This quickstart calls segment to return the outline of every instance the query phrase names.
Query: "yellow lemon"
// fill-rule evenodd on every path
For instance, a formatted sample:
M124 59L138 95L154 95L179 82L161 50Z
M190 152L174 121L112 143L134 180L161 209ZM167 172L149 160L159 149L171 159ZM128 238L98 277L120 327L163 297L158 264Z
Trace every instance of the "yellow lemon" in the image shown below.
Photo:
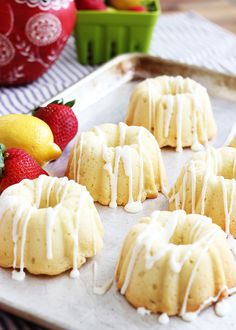
M12 115L0 116L0 143L4 144L8 148L12 147L19 148L27 152L41 165L49 161L59 158L62 152L58 145L54 143L54 139L53 134L49 126L42 120L32 116L20 114L10 114Z

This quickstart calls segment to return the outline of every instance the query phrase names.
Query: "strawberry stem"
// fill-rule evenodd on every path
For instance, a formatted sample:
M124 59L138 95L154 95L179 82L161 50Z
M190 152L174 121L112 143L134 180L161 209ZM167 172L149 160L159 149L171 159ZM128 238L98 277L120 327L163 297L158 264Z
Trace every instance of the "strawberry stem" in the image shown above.
M55 100L49 104L64 104L64 103L63 99L58 99L60 100Z
M76 102L75 100L72 100L66 103L65 104L63 99L58 99L60 100L55 100L49 104L56 104L68 106L68 107L72 108ZM37 107L32 110L32 115L34 116L41 107Z
M73 101L70 101L64 104L67 106L71 108L73 107L76 101L75 100L71 100Z
M2 144L0 144L0 178L2 177L2 173L5 165L4 164L4 154L6 149L4 145Z

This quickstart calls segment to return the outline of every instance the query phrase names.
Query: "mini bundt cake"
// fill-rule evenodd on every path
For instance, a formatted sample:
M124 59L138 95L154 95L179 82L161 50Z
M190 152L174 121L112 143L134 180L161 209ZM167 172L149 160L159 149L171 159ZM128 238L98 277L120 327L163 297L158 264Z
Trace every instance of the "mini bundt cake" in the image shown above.
M207 144L208 140L215 136L216 132L216 126L212 111L210 100L205 88L190 78L185 79L180 76L175 77L163 76L152 79L148 79L138 84L134 90L131 97L126 121L127 125L134 125L143 126L153 133L160 147L169 146L176 147L176 151L182 151L183 147L187 147L191 146L192 150L197 151L204 149L202 144Z
M142 207L141 202L148 198L155 198L159 191L164 191L166 184L166 175L159 146L151 133L143 127L128 126L122 122L117 125L113 124L105 124L96 127L82 134L77 141L71 153L66 174L70 178L87 187L93 198L103 205L108 205L113 208L119 205L125 205L125 209L129 212L138 212Z
M117 288L135 308L143 308L154 313L164 313L168 315L179 315L186 321L192 320L206 307L235 292L236 282L236 265L224 232L220 227L212 223L211 219L204 216L191 214L186 216L185 211L179 210L174 212L156 211L149 217L144 218L131 229L123 245L116 271Z
M174 186L169 193L169 210L179 209L183 209L188 213L197 213L211 217L214 223L218 224L229 236L230 232L236 238L236 153L236 149L228 147L226 147L219 149L213 149L211 146L206 151L200 152L194 155L192 159L185 164Z
M86 259L93 256L101 250L103 243L103 227L92 199L86 188L67 178L60 178L44 176L40 176L38 179L32 180L25 179L19 183L8 188L4 191L0 198L0 266L6 268L13 267L13 278L17 280L23 280L25 276L24 267L32 274L56 275L72 268L71 277L77 277L79 274L78 268L85 263ZM19 267L21 271L16 271Z

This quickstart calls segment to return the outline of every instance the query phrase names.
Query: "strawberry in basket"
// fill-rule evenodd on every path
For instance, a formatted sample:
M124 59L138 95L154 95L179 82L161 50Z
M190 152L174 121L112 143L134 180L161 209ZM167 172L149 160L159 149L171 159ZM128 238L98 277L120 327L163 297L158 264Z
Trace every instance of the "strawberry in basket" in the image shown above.
M105 6L104 1L100 0L76 0L76 6L78 10L105 10L106 8L106 4Z

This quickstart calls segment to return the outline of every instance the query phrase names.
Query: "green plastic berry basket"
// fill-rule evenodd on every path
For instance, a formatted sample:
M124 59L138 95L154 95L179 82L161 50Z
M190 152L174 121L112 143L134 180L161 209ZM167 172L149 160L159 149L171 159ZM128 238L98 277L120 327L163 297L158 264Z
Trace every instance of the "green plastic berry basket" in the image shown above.
M138 52L147 53L149 49L151 39L154 27L160 14L160 7L159 0L155 0L155 6L153 11L147 12L119 11L114 11L110 10L104 11L77 11L77 20L75 30L76 45L79 62L83 64L99 64L107 61L117 55L125 53Z

